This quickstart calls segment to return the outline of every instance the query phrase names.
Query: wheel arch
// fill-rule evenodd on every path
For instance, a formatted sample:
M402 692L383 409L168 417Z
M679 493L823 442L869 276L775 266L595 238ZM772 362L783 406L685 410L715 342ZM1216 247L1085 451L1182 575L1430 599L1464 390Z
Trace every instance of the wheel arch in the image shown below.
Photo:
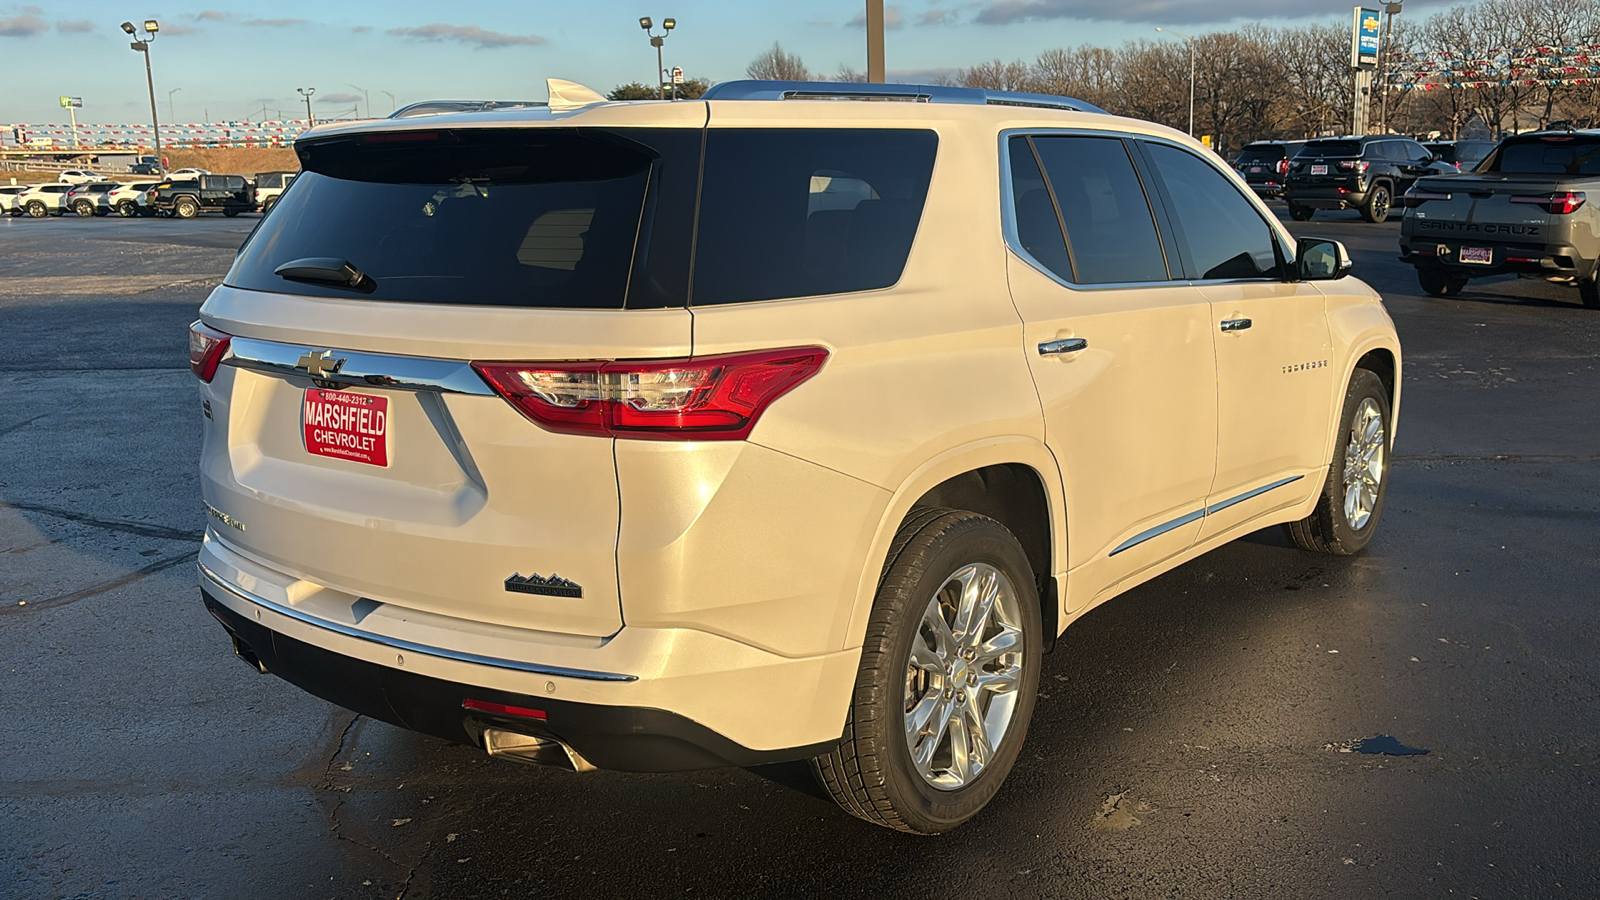
M996 519L1016 536L1034 569L1038 583L1044 642L1048 650L1059 630L1060 592L1055 573L1066 553L1066 519L1062 484L1055 458L1043 444L1030 438L1019 437L952 449L914 471L892 495L880 522L861 577L847 633L847 647L860 646L893 538L901 523L918 508L939 507L968 510Z

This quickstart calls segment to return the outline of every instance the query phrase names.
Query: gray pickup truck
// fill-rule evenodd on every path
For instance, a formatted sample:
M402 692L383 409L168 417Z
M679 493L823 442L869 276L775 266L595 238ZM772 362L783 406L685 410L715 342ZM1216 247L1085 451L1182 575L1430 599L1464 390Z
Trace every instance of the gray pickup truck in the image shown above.
M1512 273L1576 286L1585 307L1600 308L1596 263L1600 260L1600 130L1532 133L1506 138L1472 173L1419 179L1405 195L1400 241L1401 259L1415 266L1422 289L1437 297L1458 294L1471 278Z

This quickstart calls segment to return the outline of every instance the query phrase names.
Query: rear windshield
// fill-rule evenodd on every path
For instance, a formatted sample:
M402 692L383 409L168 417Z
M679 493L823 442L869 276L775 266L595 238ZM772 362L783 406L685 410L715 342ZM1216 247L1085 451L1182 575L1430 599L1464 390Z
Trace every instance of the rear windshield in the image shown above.
M1362 151L1361 143L1357 141L1343 140L1309 141L1297 156L1304 157L1325 157L1360 156Z
M1236 164L1260 162L1273 162L1285 158L1285 149L1281 146L1267 146L1263 147L1247 147L1240 151L1235 160Z
M931 177L937 138L932 131L869 129L537 129L416 132L345 137L299 145L303 168L241 251L225 283L240 288L325 297L543 308L655 308L747 302L884 288L898 281L914 238ZM296 259L345 261L366 276L358 288L277 276L274 270Z
M1600 175L1600 137L1588 136L1559 137L1522 140L1509 140L1502 144L1498 154L1488 170L1515 174Z

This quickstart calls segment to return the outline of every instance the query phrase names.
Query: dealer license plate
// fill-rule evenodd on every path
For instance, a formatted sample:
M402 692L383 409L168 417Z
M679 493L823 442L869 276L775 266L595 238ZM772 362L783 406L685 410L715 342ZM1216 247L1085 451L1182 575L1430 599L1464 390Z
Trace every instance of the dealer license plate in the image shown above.
M387 451L388 435L388 398L342 391L308 388L305 392L302 411L304 443L308 453L383 467L388 465Z
M1263 171L1263 168L1260 166L1252 166L1248 169L1250 173L1259 173Z
M1492 248L1480 247L1464 247L1459 248L1458 258L1462 263L1483 264L1492 264Z
M1328 166L1325 164L1313 164L1309 172L1313 175L1324 175L1328 174Z

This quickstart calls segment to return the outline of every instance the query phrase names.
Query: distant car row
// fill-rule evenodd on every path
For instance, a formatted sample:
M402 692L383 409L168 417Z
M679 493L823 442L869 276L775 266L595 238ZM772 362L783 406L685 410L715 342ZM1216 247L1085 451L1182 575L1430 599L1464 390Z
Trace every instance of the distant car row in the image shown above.
M134 171L133 174L146 175L170 179L185 179L210 174L209 170L191 167L178 169L168 173L162 173L157 166L142 165L134 167L136 169L143 168L147 171ZM57 180L62 183L75 184L105 182L109 180L109 176L87 169L74 169L61 172Z
M0 213L35 218L72 214L82 218L113 215L122 217L155 216L191 218L202 213L216 212L232 218L242 213L269 210L297 173L291 172L258 173L253 180L237 175L216 175L193 169L190 174L155 180L119 182L100 179L77 182L62 181L22 186L0 186Z
M1396 200L1420 177L1451 175L1473 168L1495 148L1494 141L1444 141L1425 144L1401 135L1373 135L1315 139L1308 141L1265 141L1248 144L1232 163L1253 190L1265 199L1282 199L1288 204L1292 218L1302 221L1311 219L1317 209L1355 209L1371 222L1385 222Z

